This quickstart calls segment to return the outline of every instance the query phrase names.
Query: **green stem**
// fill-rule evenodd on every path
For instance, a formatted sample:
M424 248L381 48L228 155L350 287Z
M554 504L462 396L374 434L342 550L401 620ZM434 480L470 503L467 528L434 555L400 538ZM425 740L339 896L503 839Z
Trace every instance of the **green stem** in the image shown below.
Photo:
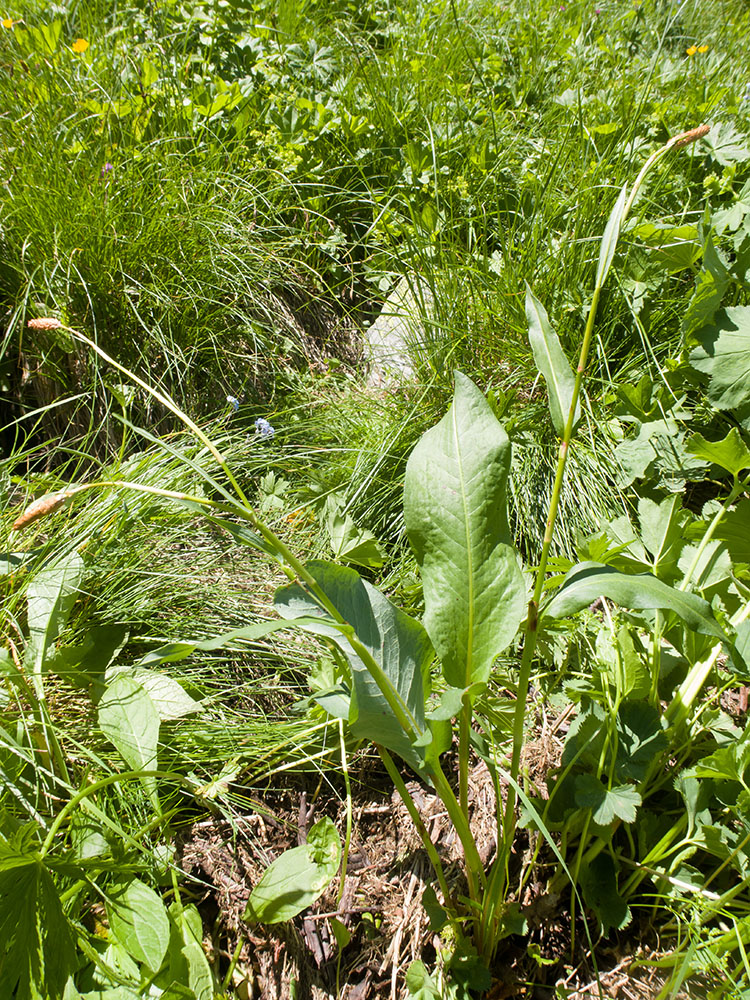
M465 703L462 708L459 719L459 801L461 809L468 819L468 781L469 763L470 735L472 712L471 703Z
M337 909L339 906L344 893L352 828L352 800L351 787L345 741L343 720L339 719L339 729L341 761L346 793L346 822L345 837L342 858L340 883L337 898Z
M130 770L109 775L83 788L67 802L55 819L51 826L39 852L40 860L44 858L49 851L57 833L71 812L86 798L111 784L128 781L139 780L145 777L152 777L172 781L194 791L194 784L182 775L175 772L155 770Z
M600 266L600 272L593 293L581 346L569 411L559 449L557 466L540 560L536 575L533 595L529 605L514 717L512 756L510 774L513 782L517 782L523 741L525 716L532 664L538 638L539 607L544 587L547 564L552 541L569 449L573 436L576 414L587 364L602 288L609 268ZM680 148L699 138L709 130L702 126L690 132L675 136L648 158L636 179L626 201L615 239L619 239L619 233L632 208L638 193L647 175L654 165L673 148ZM508 793L505 813L506 845L516 831L514 822L516 798L512 783Z
M437 850L406 786L388 751L381 746L377 746L378 753L415 826L435 872L446 905L453 907L452 899Z

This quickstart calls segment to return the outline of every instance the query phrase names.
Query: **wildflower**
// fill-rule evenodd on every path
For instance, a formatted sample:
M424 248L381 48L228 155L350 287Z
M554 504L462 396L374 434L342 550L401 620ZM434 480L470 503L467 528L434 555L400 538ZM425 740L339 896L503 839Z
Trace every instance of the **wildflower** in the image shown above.
M705 44L704 45L698 46L697 51L698 53L702 54L708 51L709 49L709 45Z
M104 176L114 169L113 164L107 161L102 168L101 175Z
M72 491L49 494L38 499L28 506L24 512L16 519L12 526L12 530L17 531L27 526L35 521L56 511L60 508L68 497L72 495Z
M2 21L3 28L8 29L12 29L15 23L12 18L4 18Z
M84 53L89 47L89 42L82 38L78 38L73 42L72 47L73 52L80 54Z
M235 397L231 395L227 395L226 400L232 407L235 412L239 409L240 404L239 400Z
M596 8L595 7L594 12L595 15L599 15L601 12L601 8Z
M697 46L693 45L692 45L686 49L686 54L691 57L695 55L698 50Z
M27 326L32 329L41 330L49 330L61 328L62 323L54 317L41 317L39 318L34 318L27 321Z
M275 431L269 422L263 418L258 418L255 422L256 432L264 439L270 439L274 437Z

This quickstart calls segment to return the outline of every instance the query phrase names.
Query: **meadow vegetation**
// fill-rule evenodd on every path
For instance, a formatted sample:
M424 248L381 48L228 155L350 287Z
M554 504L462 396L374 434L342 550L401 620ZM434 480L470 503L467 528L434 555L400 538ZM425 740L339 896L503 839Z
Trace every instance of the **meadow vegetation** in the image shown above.
M0 996L24 1000L275 998L673 996L750 997L750 732L747 722L750 663L750 12L743 0L538 0L159 0L23 0L0 13L0 487L3 541L0 553ZM409 346L412 371L371 385L364 333L395 288L409 286L420 322Z

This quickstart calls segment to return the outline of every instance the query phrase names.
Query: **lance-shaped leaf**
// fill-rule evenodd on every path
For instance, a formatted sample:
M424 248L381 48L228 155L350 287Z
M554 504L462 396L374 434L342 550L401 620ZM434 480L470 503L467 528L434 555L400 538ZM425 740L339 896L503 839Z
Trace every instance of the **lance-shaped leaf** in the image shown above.
M546 310L527 285L526 298L526 313L529 329L529 339L537 368L544 378L547 386L549 409L556 432L562 439L569 415L574 392L575 378L555 332L550 323ZM580 419L580 407L577 402L574 427Z
M301 628L331 637L346 655L352 671L353 699L349 720L354 735L382 745L398 754L418 771L423 763L421 753L412 746L412 737L420 737L425 730L424 713L425 696L429 691L429 666L434 654L429 639L422 625L398 609L353 569L321 561L312 561L305 566L347 624L343 626L333 620L310 593L297 584L280 588L275 594L275 608L284 619L293 619ZM346 633L358 643L373 662L364 661ZM411 736L400 722L399 715L406 720Z
M712 614L710 606L706 601L694 594L676 590L650 574L623 574L606 565L590 562L584 562L574 567L567 575L560 588L542 611L544 615L559 619L567 617L589 606L600 597L604 597L625 608L636 610L659 610L673 611L694 631L726 640L726 636Z
M42 695L41 677L46 664L48 653L68 619L82 582L84 569L82 560L78 552L72 552L43 568L32 580L27 589L27 617L30 639L25 661L31 665L38 694Z
M623 186L616 202L610 214L601 242L596 281L597 289L603 285L611 265L619 238L627 199L627 186Z
M513 546L508 523L506 494L510 455L510 441L478 388L465 376L457 371L453 404L444 418L423 436L407 463L404 496L405 527L421 568L425 603L425 626L442 663L447 684L462 689L488 678L493 661L513 639L526 607L526 586Z

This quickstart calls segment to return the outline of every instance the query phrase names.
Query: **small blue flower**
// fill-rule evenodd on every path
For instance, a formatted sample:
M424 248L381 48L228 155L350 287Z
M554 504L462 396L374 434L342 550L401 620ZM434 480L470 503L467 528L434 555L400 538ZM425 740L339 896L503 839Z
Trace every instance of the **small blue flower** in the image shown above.
M274 437L275 431L269 422L263 418L258 418L255 422L256 431L258 432L263 439L270 439Z
M227 395L226 400L232 407L235 412L239 409L240 404L239 400L235 397L231 395Z

